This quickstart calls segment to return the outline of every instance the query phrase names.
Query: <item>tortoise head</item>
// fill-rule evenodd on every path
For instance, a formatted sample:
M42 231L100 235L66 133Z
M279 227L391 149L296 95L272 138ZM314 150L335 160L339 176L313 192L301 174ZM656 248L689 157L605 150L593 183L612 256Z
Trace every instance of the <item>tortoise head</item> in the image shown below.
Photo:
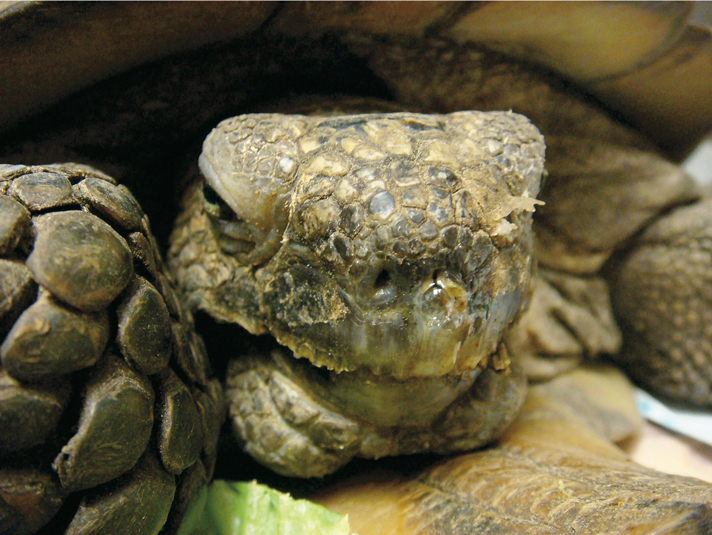
M323 117L287 116L273 114L247 115L224 121L206 138L199 164L205 178L202 196L211 231L199 240L218 244L212 257L224 267L205 272L230 272L197 297L201 306L221 319L237 320L253 332L269 332L300 357L307 357L313 364L337 371L364 369L402 379L459 373L485 365L496 351L504 329L513 321L526 298L532 267L531 215L543 170L544 139L525 117L510 113L459 112L447 115L400 113ZM236 317L228 308L236 304L235 292L252 292L253 298Z

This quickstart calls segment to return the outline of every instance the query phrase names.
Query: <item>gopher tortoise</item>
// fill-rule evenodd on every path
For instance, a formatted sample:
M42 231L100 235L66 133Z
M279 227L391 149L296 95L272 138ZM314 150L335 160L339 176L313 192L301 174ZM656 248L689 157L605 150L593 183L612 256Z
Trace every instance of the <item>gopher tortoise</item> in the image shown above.
M610 4L407 3L61 4L1 4L3 100L0 116L0 306L2 396L0 400L0 533L173 533L215 472L223 475L237 444L260 463L285 477L326 477L357 457L373 459L408 454L453 454L495 444L428 469L403 486L421 520L408 533L497 532L555 533L577 526L584 532L705 532L712 524L712 489L702 482L664 476L620 459L609 444L634 434L637 423L626 381L604 361L613 362L638 384L667 399L708 408L712 405L712 201L677 164L712 127L712 48L709 30L687 24L691 5L674 3ZM511 488L524 466L531 472L512 509L487 485ZM552 498L544 519L537 509L555 486L579 505L575 514ZM419 488L467 488L454 505ZM620 405L602 398L614 382ZM610 485L604 498L586 499L600 485ZM227 412L230 429L217 440Z

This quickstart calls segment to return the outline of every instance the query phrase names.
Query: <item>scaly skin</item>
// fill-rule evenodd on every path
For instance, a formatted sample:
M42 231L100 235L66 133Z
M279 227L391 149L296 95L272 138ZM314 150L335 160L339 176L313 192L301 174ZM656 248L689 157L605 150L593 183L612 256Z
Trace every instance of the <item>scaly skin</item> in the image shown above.
M199 164L206 181L193 183L184 202L186 209L174 231L169 259L191 305L223 321L238 323L254 334L267 333L313 366L303 367L283 358L253 357L230 368L232 416L239 438L258 459L284 474L321 475L338 467L354 455L373 457L421 451L453 451L483 445L503 430L520 405L524 389L519 371L512 369L500 339L527 300L533 264L531 217L543 167L543 138L527 119L512 113L462 112L448 115L384 114L325 118L266 114L242 116L222 122L206 140ZM309 405L309 422L335 414L327 432L295 422L295 405ZM279 404L273 388L286 378L301 385L292 405ZM321 375L314 367L325 369L328 376L317 388ZM340 433L350 435L345 443L333 439Z

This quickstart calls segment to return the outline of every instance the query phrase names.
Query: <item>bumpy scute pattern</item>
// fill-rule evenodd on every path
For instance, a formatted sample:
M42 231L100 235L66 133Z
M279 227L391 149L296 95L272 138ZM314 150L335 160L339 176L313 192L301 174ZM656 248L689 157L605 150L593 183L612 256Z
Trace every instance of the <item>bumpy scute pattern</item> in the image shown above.
M0 488L0 532L18 534L33 533L49 522L57 532L66 528L68 533L157 533L168 520L175 526L191 500L211 476L216 453L217 436L225 411L221 385L212 376L203 344L194 329L191 314L177 298L163 271L163 264L145 214L129 191L97 170L73 163L42 166L0 165L0 335L4 338L0 347L0 442L2 481ZM202 474L202 483L182 474Z

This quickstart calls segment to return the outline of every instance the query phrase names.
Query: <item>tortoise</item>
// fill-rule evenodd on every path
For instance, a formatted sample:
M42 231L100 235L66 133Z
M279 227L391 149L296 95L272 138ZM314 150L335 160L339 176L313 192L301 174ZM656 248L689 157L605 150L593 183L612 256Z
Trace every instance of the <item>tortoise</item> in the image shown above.
M5 12L3 37L7 87L2 149L4 203L24 231L11 230L4 254L28 282L6 284L19 294L4 322L3 369L11 388L48 393L55 415L42 436L21 445L5 466L24 493L29 476L41 481L37 508L12 505L13 488L4 493L10 532L34 532L62 507L47 529L107 530L108 523L92 524L97 503L117 504L151 476L165 482L163 495L137 496L156 519L139 527L130 515L111 522L117 531L156 533L170 514L167 530L175 529L186 506L211 474L222 400L193 327L192 313L238 324L253 334L270 333L239 348L205 338L219 377L225 372L232 422L239 442L263 463L285 475L314 476L332 472L356 455L373 457L427 451L445 453L485 445L507 429L524 401L526 377L537 381L563 373L602 353L619 362L634 378L664 395L708 407L712 402L712 368L708 333L710 203L675 163L711 128L709 31L685 25L691 8L685 4L627 5L370 4L252 3L221 6L165 5L12 6ZM193 412L208 398L202 442L171 467L160 444L163 427L143 442L119 473L80 489L64 482L60 460L48 471L92 386L108 384L104 365L151 377L154 389L187 392ZM74 367L55 370L44 384L14 360L23 320L32 310L50 306L83 310L78 302L40 273L57 237L41 252L43 236L84 223L109 235L133 272L102 306L113 323L103 324L101 349ZM126 303L142 293L158 304L158 324L174 355L147 369L129 353L124 332ZM178 202L165 203L177 181L186 188L164 270L147 222L130 193L105 173L128 185L150 215L160 243L166 243ZM38 451L51 459L28 476L27 459ZM153 61L172 52L229 37L233 40ZM149 64L74 94L92 82L145 62ZM58 34L76 50L49 53ZM109 36L107 49L83 46L98 34ZM207 138L197 171L198 146L214 125L231 115ZM241 182L235 163L257 172ZM62 383L68 375L74 384L73 400ZM127 205L137 214L134 221L121 219ZM129 23L127 28L110 25L117 15ZM187 307L170 290L173 279ZM41 199L34 206L26 185ZM416 159L404 158L416 146Z

